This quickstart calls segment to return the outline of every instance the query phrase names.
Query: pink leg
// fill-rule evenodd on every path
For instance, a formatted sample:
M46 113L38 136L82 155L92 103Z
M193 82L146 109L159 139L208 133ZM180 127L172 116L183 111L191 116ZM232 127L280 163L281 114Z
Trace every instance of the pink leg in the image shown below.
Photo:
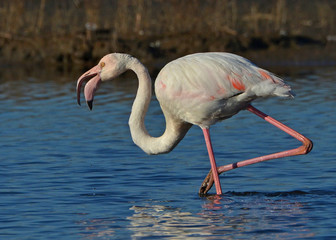
M269 116L263 113L251 105L247 106L247 110L253 113L262 118L266 121L277 127L288 134L295 138L303 143L303 145L295 149L288 150L251 159L238 162L223 166L217 168L218 174L237 168L257 163L273 159L285 157L305 154L309 153L312 149L313 145L312 141L290 128L280 122ZM213 184L213 180L211 174L212 169L208 175L203 182L199 193L202 195L209 191Z
M220 182L217 169L216 163L212 147L210 136L209 129L206 128L202 128L207 148L210 161L211 165L212 174L215 184L217 194L220 195L222 194L222 191Z

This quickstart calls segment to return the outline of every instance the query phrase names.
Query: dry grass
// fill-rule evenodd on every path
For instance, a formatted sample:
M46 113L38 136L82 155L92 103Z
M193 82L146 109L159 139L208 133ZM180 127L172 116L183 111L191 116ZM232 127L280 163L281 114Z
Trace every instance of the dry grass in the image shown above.
M154 57L166 54L174 54L179 55L193 51L211 51L240 50L253 46L250 40L256 38L265 42L269 47L271 39L287 36L303 36L323 42L329 36L336 35L336 26L335 22L336 2L332 0L258 0L254 1L242 0L111 0L61 0L1 0L0 5L0 56L42 60L51 55L55 61L66 63L95 58L109 51L125 51L136 52L140 55L150 55Z

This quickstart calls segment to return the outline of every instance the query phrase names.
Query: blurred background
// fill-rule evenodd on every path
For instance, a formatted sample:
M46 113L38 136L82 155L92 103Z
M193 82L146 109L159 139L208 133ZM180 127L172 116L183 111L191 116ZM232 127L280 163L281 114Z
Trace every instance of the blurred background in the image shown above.
M168 1L158 0L61 0L1 0L0 5L0 61L7 63L23 62L28 63L45 63L68 68L96 62L104 55L111 52L127 52L137 57L151 68L158 67L171 60L189 53L211 51L227 51L237 53L258 62L273 63L288 63L293 64L299 62L334 64L336 59L336 2L332 0L286 0L257 0L253 1L243 0L172 0Z

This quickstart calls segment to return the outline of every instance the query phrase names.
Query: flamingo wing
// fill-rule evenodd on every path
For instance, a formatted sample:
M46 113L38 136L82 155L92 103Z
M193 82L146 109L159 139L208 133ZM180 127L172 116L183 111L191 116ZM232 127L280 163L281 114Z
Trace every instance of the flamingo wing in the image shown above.
M273 95L282 96L292 96L290 92L290 87L283 82L284 81L271 73L258 67L248 60L242 57L228 53L199 53L189 55L175 60L167 64L160 72L155 82L155 89L156 95L163 109L169 111L173 115L187 122L205 127L215 123L217 121L230 117L246 106L249 102L258 97L264 97Z

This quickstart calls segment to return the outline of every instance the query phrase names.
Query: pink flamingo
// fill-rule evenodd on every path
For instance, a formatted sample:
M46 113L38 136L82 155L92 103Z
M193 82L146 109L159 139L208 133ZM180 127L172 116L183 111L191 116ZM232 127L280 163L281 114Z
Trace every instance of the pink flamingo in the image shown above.
M112 53L104 56L97 65L82 75L77 82L77 100L80 105L80 93L83 82L88 80L84 90L85 98L90 109L92 109L94 94L100 83L115 78L127 70L133 70L138 78L139 83L129 120L130 131L135 144L148 154L158 154L170 152L183 138L192 125L198 125L203 131L211 165L211 170L201 186L200 194L205 194L211 187L214 181L217 194L222 195L219 174L225 171L259 162L277 158L308 153L312 148L312 142L307 138L256 109L250 104L254 99L271 96L293 97L290 87L281 79L269 72L258 67L245 58L229 53L200 53L188 55L170 62L160 71L155 82L155 92L165 117L166 129L161 137L153 137L148 134L144 123L144 119L151 99L152 89L152 81L146 68L139 60L127 54ZM295 149L247 160L217 168L209 132L209 127L217 122L231 117L244 108L259 116L302 142L303 146Z

